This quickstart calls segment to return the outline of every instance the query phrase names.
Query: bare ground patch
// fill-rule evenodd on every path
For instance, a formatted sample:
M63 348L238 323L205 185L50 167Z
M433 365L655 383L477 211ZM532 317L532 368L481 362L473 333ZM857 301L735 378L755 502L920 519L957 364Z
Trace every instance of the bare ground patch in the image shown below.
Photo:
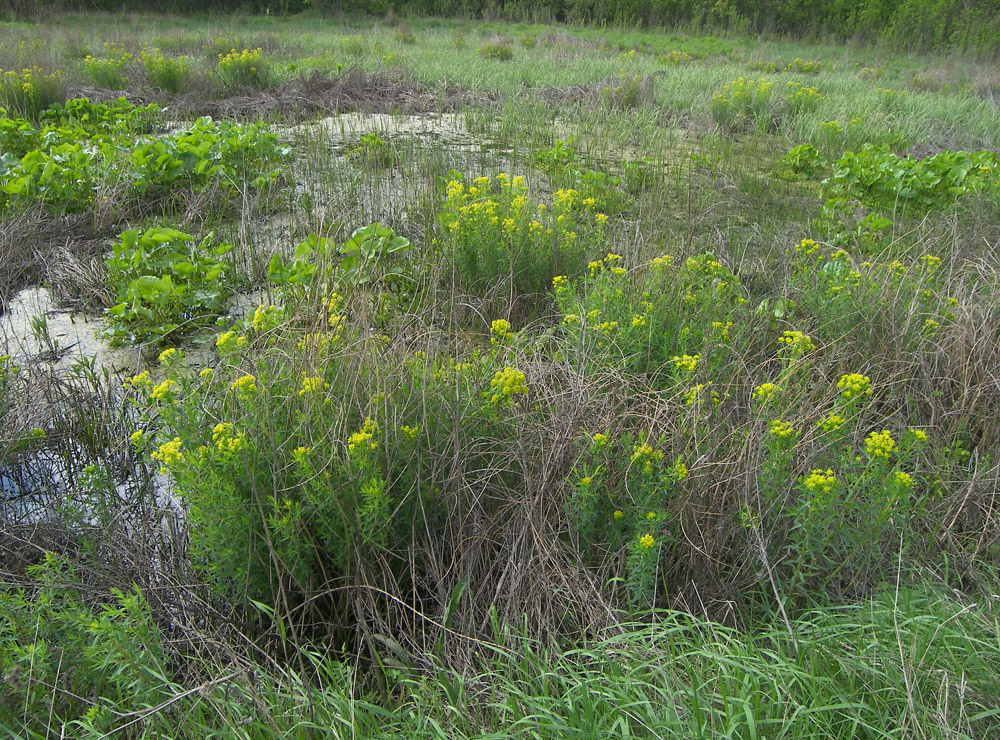
M315 115L359 111L371 113L394 112L410 114L424 112L452 112L473 103L488 102L497 98L495 94L473 93L452 85L441 88L434 88L399 73L385 72L367 73L355 67L334 78L315 72L309 76L291 80L275 89L217 100L206 100L195 97L179 96L170 104L176 117L203 115L232 119L275 118L301 118Z

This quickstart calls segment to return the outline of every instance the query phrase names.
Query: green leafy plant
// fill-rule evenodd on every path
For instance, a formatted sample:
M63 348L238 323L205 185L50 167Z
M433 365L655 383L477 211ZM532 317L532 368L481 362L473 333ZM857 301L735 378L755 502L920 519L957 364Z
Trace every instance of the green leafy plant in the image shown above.
M37 149L29 151L17 164L3 173L2 189L12 202L23 204L38 203L58 214L74 213L84 211L93 202L96 177L94 169L95 154L80 144L64 143L49 147L47 151Z
M964 151L955 152L947 151L918 160L896 155L884 146L865 145L857 153L847 152L833 164L833 174L821 183L828 198L852 196L873 207L894 208L912 205L922 209L945 208L965 195L978 191L995 182L1000 171L996 153L989 151L970 152Z
M362 285L374 282L396 282L407 273L400 264L392 264L393 257L410 249L411 242L380 223L374 223L365 227L355 230L347 241L337 248L342 257L338 265L344 280L353 285Z
M393 146L385 141L374 131L360 136L358 145L351 150L351 154L374 166L385 167L391 166L398 161L399 155Z
M201 191L213 184L224 188L237 187L243 182L254 188L265 188L282 178L282 164L287 160L288 150L279 146L277 136L260 124L241 125L228 122L215 122L207 117L201 117L191 126L172 135L160 137L138 144L131 152L129 175L139 196L160 196L178 189Z
M789 150L782 158L780 164L785 170L795 176L813 177L825 170L828 164L827 160L817 148L811 144L807 143L798 145Z
M87 603L82 595L91 588L85 588L70 564L47 552L38 564L29 566L30 587L0 589L0 669L10 680L0 705L0 724L10 728L18 727L42 738L60 725L64 731L75 722L86 722L96 731L109 729L115 718L109 705L155 705L169 696L169 661L163 638L155 624L143 594L136 588L130 591L112 589L101 604Z
M109 326L105 334L115 341L160 343L173 340L181 333L205 325L215 318L231 293L232 278L230 264L222 259L232 248L227 244L213 245L213 235L208 235L200 243L188 234L169 228L152 228L144 231L132 230L124 232L113 248L112 256L106 260L110 285L118 301L107 313Z

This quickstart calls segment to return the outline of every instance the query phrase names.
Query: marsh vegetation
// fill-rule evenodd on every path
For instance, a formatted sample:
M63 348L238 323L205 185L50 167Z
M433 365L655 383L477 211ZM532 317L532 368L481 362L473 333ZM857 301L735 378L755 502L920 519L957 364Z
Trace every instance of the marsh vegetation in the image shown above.
M7 26L0 47L0 417L0 676L0 725L17 737L669 737L1000 738L997 485L1000 444L1000 171L997 66L974 58L890 53L878 47L442 19L199 18L69 14Z

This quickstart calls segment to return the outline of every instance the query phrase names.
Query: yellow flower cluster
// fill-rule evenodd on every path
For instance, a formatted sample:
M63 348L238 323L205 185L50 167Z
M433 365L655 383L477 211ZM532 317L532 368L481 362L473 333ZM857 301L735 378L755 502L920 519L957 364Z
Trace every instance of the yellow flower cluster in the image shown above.
M256 73L258 68L262 68L263 62L262 49L258 48L253 50L244 49L239 52L233 48L227 55L218 54L218 64L220 68L224 70L243 69L249 69L250 72Z
M400 427L400 431L410 440L415 439L419 431L420 428L408 425L404 425Z
M751 107L755 101L764 101L769 95L773 84L763 79L755 80L748 80L742 77L723 86L712 95L712 107L731 105L738 109Z
M151 385L150 374L148 370L132 377L129 381L125 382L134 388L147 387Z
M600 449L607 445L610 441L608 436L602 433L593 434L592 441L595 449Z
M242 395L248 395L254 393L258 390L255 377L252 375L243 375L232 382L230 386L230 390L235 390Z
M845 399L850 400L866 395L872 395L873 391L869 377L856 373L843 375L837 382L837 387Z
M183 460L182 444L179 437L174 437L173 439L159 446L159 448L151 453L152 458L163 463L164 467L168 468L176 465Z
M769 433L776 438L780 440L786 440L792 438L795 432L791 423L783 420L774 420L770 422L769 429Z
M903 488L912 488L913 484L912 476L903 471L898 471L893 475L893 480L896 485Z
M814 255L819 251L820 247L818 243L811 239L805 238L795 245L795 252L801 256L810 256Z
M502 345L513 336L511 333L511 323L504 319L498 319L491 322L490 333L490 341L491 345L496 346Z
M639 544L641 548L645 551L652 549L655 545L655 540L652 535L648 533L639 538Z
M786 330L781 337L778 338L778 342L792 351L796 354L801 354L815 349L815 346L810 336L799 331L792 331Z
M226 331L219 335L216 341L216 347L221 354L224 355L232 353L247 346L247 341L246 337L237 334L233 331Z
M753 400L763 403L765 403L773 399L775 395L781 390L775 383L766 382L755 387L752 393Z
M865 440L865 448L869 457L873 459L878 458L884 460L888 460L896 448L896 443L887 429L880 432L872 432Z
M496 403L504 399L508 399L518 394L526 394L528 390L524 373L514 368L506 367L504 369L496 372L490 383L493 392L490 401L492 403Z
M173 394L177 389L177 383L171 379L167 379L155 387L151 392L151 397L157 401L169 401Z
M693 406L701 401L702 394L711 386L711 382L705 383L697 384L685 392L684 399L686 405Z
M796 82L787 82L787 99L793 110L801 111L814 107L825 98L816 87L808 87Z
M326 382L322 377L316 376L305 376L302 381L302 387L299 392L299 395L304 395L314 393L323 390L326 386Z
M673 356L672 361L677 369L687 372L693 372L697 367L700 359L700 355L688 355L687 354L680 356Z
M832 469L813 469L809 475L803 477L802 482L805 489L814 493L819 492L830 493L838 482Z
M347 442L348 452L352 453L359 449L368 449L373 450L377 449L377 443L373 440L373 436L377 430L377 423L369 417L365 419L361 429L355 432L350 435Z
M159 354L158 359L159 363L166 366L172 363L176 356L177 352L176 348L169 348L164 350Z
M940 257L928 254L921 257L920 261L923 267L929 272L933 272L940 266L942 261Z
M909 431L910 435L918 442L927 442L929 436L923 430L915 428L910 428Z
M831 413L826 417L818 422L817 426L824 432L831 432L837 430L846 423L846 418L835 413Z
M642 471L646 473L653 473L653 462L659 462L663 460L664 454L661 450L657 450L646 444L641 444L633 446L633 451L630 460L632 464L641 466Z
M234 452L239 451L243 446L245 436L241 433L234 433L233 423L221 422L213 427L212 438L213 442L220 451L225 452Z

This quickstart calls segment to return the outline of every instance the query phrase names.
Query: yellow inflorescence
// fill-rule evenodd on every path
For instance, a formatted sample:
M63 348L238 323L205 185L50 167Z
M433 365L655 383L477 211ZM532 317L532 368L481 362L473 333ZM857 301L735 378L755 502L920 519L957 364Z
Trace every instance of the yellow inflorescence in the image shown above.
M493 391L491 398L491 403L496 403L501 400L510 398L518 394L526 394L528 391L525 381L525 377L524 373L514 368L506 367L504 369L496 372L490 384Z
M778 439L783 440L791 438L794 434L794 429L791 423L783 420L774 420L770 422L769 429L769 433Z
M302 381L302 387L299 392L299 395L304 395L314 393L322 390L326 387L326 383L322 377L316 376L305 376Z
M167 379L155 387L150 394L153 399L159 401L168 400L177 388L177 383L171 379Z
M677 369L688 372L693 372L698 366L700 355L685 355L679 356L673 356L672 361Z
M835 413L831 413L819 422L817 426L824 432L831 432L837 430L846 423L846 418Z
M786 330L781 337L778 338L778 342L796 353L802 353L813 350L815 346L810 336L799 331L792 331Z
M222 422L215 425L213 429L212 436L213 442L220 451L225 452L235 452L239 450L243 447L244 437L243 433L234 433L233 423Z
M837 482L835 475L832 469L815 469L801 480L803 485L809 492L819 492L828 493L832 491Z
M161 462L168 468L174 466L183 460L183 453L181 449L182 443L178 436L159 446L159 448L151 453L152 458Z
M752 393L753 400L763 403L765 403L773 399L776 394L781 390L775 383L766 382L755 387Z
M495 346L503 344L511 335L511 323L504 319L498 319L491 322L490 333L490 343Z
M912 488L913 484L912 476L903 471L897 471L893 477L894 482L899 486L903 488Z
M652 473L654 462L658 462L663 460L664 454L661 450L657 450L646 444L641 444L633 447L633 451L630 460L632 464L640 465L643 472L648 473Z
M254 393L258 390L255 377L252 375L244 375L233 381L230 386L231 390L235 390L241 394L248 395Z
M869 457L874 459L877 458L884 460L888 460L896 448L896 443L887 429L880 432L873 432L865 439L865 448Z
M801 240L798 244L795 245L795 251L802 256L811 256L817 253L820 248L818 243L811 239L806 238Z
M348 439L347 443L348 451L352 453L360 449L368 449L372 450L377 449L377 443L372 439L377 429L377 424L372 418L366 418L361 429L351 434Z
M850 400L866 395L873 395L870 377L856 373L843 375L837 382L837 387L845 399Z

